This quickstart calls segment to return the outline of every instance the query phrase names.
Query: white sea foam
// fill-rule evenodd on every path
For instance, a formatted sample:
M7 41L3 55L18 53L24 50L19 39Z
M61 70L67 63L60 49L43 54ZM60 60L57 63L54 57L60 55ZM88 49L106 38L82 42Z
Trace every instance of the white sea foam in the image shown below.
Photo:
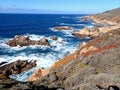
M52 45L50 46L41 46L39 45L19 47L21 46L13 47L11 47L5 44L8 40L9 40L11 39L6 39L2 38L0 39L1 45L0 43L0 48L4 50L0 51L1 52L5 52L5 54L1 54L0 57L0 62L4 62L4 61L9 63L13 62L17 60L26 60L30 61L32 60L36 60L37 65L36 67L32 69L22 73L18 75L13 75L10 77L20 81L26 81L31 74L32 74L34 70L41 67L46 68L50 68L52 64L58 60L59 60L64 57L64 56L73 52L74 50L75 52L76 47L75 47L71 44L61 37L56 37L59 38L55 41L56 40L51 40L50 37L46 37L50 43ZM29 38L33 40L38 40L43 37L44 37L44 36L32 34L28 34ZM70 31L66 32L68 31L61 31L64 33L68 34L69 32Z
M85 24L72 24L64 23L60 23L60 25L64 25L73 26L85 26Z
M63 18L69 18L71 17L65 16L60 17Z

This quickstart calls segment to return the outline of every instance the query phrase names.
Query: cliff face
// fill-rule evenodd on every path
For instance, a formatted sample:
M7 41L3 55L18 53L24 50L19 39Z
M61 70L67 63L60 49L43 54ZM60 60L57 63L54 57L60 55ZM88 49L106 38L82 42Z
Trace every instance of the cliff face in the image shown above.
M119 74L120 70L120 29L118 29L106 33L104 34L100 37L96 38L93 40L82 46L76 54L74 59L66 64L62 64L63 62L63 60L58 62L60 63L53 66L59 65L53 70L46 76L40 80L39 80L33 83L37 85L47 85L50 87L64 87L65 89L66 90L97 90L101 88L106 89L110 87L112 85L116 87L120 88L120 76L119 78L120 72ZM70 59L69 57L68 59Z
M119 90L120 88L120 63L120 24L119 20L120 12L120 8L118 8L113 10L105 12L104 13L90 16L87 17L92 19L96 22L94 23L107 23L111 25L108 27L103 27L105 26L99 27L98 27L100 34L101 35L97 35L97 37L89 42L80 46L78 50L74 53L70 55L67 56L61 60L57 62L52 66L49 74L41 79L37 81L33 82L36 86L46 85L50 88L59 87L63 88L66 90L97 90L101 89L106 90L112 89L115 90ZM93 32L93 36L95 35Z
M105 20L114 22L119 23L120 23L120 7L118 8L104 12L100 14L92 15L92 17L94 17L96 19L100 20L104 20L105 22Z

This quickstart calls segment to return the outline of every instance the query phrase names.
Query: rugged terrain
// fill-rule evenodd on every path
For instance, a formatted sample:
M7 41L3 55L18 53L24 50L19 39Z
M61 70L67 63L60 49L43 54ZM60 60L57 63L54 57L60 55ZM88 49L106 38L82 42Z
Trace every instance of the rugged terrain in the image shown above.
M91 29L86 27L83 29L77 32L73 33L73 35L79 37L84 37L82 38L87 37L89 37L94 38L99 36L102 35L102 34L110 31L113 30L120 28L120 8L118 8L116 9L110 10L100 14L91 15L89 16L85 16L85 18L89 20L89 19L93 21L94 23L94 27Z
M55 63L51 69L50 73L46 76L43 78L39 80L34 82L34 84L39 85L46 85L50 87L62 87L66 90L98 90L101 88L103 88L105 90L109 87L112 86L120 87L120 79L119 75L120 69L120 29L118 29L106 33L100 37L94 38L96 39L92 40L81 47L79 49L77 53L76 53L70 58L65 59L61 60L60 61Z
M31 76L28 82L22 83L8 78L2 78L0 81L0 90L120 90L120 26L117 26L117 28L111 28L110 30L106 30L105 26L97 26L98 29L103 27L106 31L103 33L102 29L100 30L101 32L96 35L96 33L92 33L96 37L90 41L86 43L81 44L78 48L74 53L67 56L57 62L51 67L49 71L40 69L34 72L33 77ZM115 18L120 15L120 8L118 8L113 10L105 12L104 13L90 16L86 17L97 21L101 21L103 24L102 20L107 21L106 23L110 24L110 28L111 27L118 25L119 25L119 19L112 20ZM97 33L99 30L95 30ZM112 22L112 24L107 22ZM92 18L94 17L95 19Z

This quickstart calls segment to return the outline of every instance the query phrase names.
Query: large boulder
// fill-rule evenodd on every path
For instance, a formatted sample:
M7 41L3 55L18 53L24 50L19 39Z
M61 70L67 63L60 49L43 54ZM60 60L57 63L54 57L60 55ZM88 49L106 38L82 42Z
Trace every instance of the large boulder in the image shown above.
M43 45L50 46L50 45L47 39L45 38L43 38L37 41L35 40L30 40L28 36L15 36L13 39L13 40L8 41L6 44L13 47L19 45L19 46L23 46L36 45Z
M50 39L55 40L57 40L57 37L55 36L51 36Z
M40 45L50 46L50 45L49 41L45 38L44 37L42 38L39 40L38 40L37 44Z
M29 43L30 40L28 36L15 36L13 39L13 40L8 41L6 44L10 46L18 46L16 45L23 46L27 46L31 43Z
M91 30L89 28L85 27L85 28L79 31L72 34L73 35L77 37L82 37L83 38L91 36L90 35Z
M73 36L84 38L89 37L93 39L101 35L100 29L96 26L95 26L91 29L90 29L86 27L83 29L79 31L72 33L72 35L75 35Z
M69 26L58 26L60 27L55 27L52 29L57 30L73 30L73 28Z
M18 60L9 64L4 65L0 67L0 78L6 78L4 77L9 78L9 75L15 74L19 74L24 71L28 70L36 66L36 61L32 61L28 62L29 61L25 60L20 61L22 60Z

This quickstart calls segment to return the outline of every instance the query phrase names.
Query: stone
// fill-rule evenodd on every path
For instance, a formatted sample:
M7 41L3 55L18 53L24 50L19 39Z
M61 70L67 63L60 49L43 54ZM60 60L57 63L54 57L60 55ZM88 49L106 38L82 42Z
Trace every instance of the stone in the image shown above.
M57 40L57 37L55 36L51 36L50 39L55 40Z
M42 38L36 43L39 45L41 45L50 46L49 42L46 38Z
M37 69L29 78L28 80L29 82L38 80L45 76L49 73L49 70L45 69Z
M43 38L37 41L35 40L31 40L30 41L29 36L16 36L12 39L14 40L9 40L6 44L10 46L14 47L18 45L22 47L23 46L36 45L41 45L50 46L49 41L45 38Z
M58 26L60 27L55 27L52 29L57 30L73 30L73 28L69 26Z
M29 61L25 60L20 61L22 60L17 60L17 61L10 63L0 67L0 76L2 77L6 76L4 77L9 78L9 75L15 74L19 74L24 71L28 70L36 66L36 61L27 62Z

